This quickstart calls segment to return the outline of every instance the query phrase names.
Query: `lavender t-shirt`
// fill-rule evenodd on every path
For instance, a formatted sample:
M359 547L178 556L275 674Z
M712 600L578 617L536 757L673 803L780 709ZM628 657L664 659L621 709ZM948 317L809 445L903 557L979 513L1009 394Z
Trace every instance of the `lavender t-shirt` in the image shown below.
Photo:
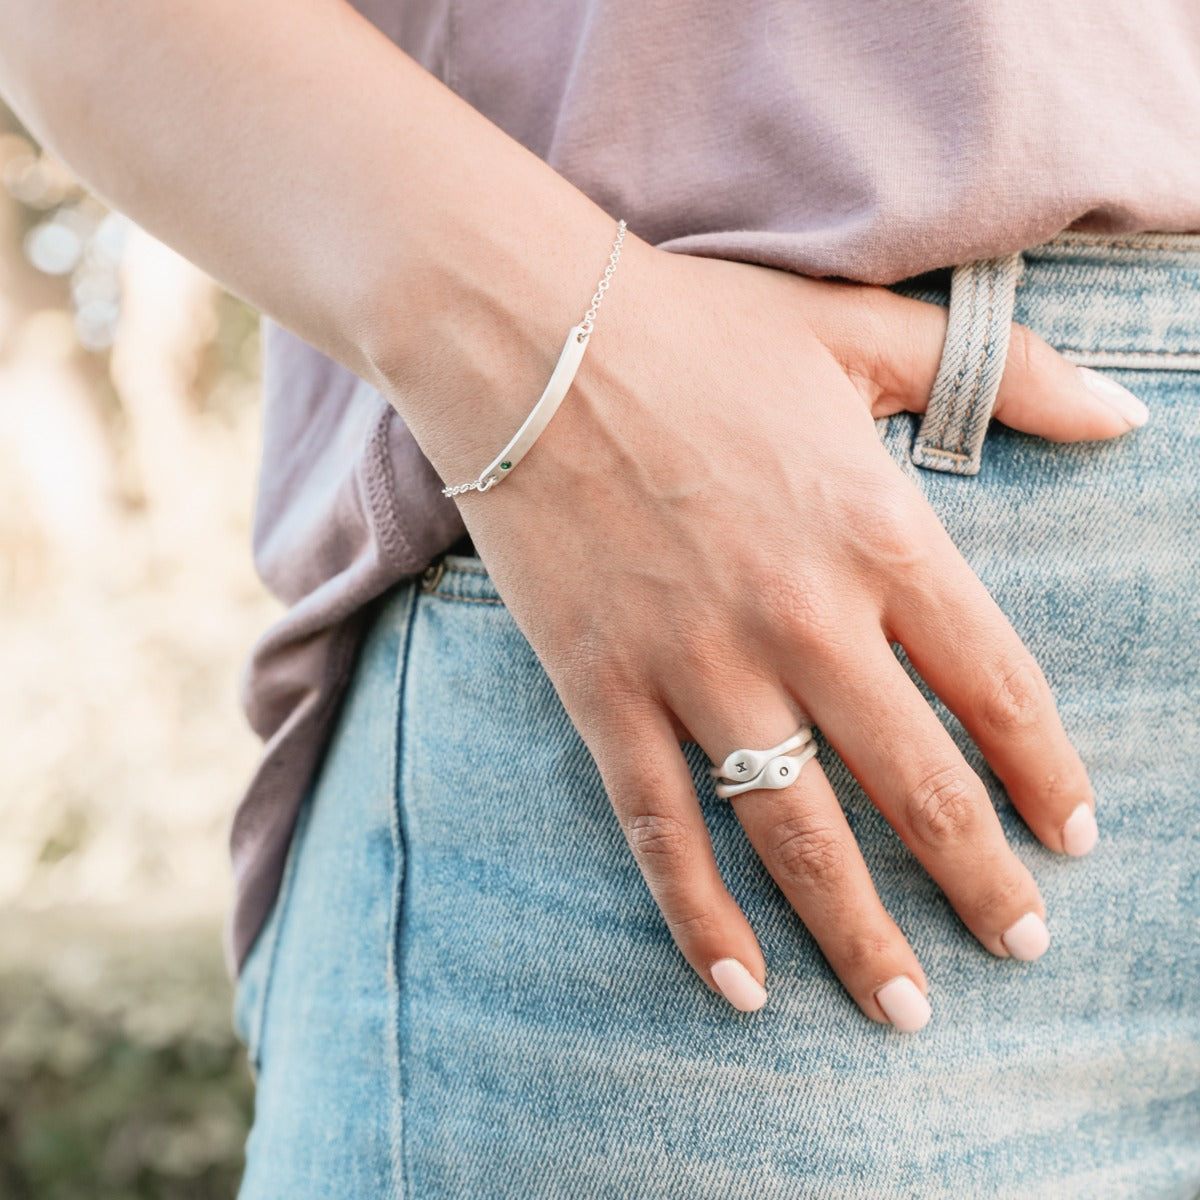
M665 5L625 0L356 0L355 7L422 65L645 240L669 251L751 261L810 275L887 284L931 269L1026 248L1066 228L1111 232L1200 230L1200 4L1195 0L1083 0L1067 5L1035 0L703 0ZM243 705L266 748L234 816L230 837L237 892L227 943L231 968L239 968L276 894L297 809L324 749L354 663L372 599L424 566L466 531L405 425L377 391L273 322L264 319L265 432L254 536L255 563L267 587L291 607L257 644L243 678Z

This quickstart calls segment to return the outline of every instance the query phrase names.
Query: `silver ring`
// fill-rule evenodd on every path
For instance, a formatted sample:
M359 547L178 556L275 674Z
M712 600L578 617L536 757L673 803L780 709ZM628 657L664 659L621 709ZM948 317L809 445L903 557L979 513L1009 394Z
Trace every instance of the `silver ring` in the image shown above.
M794 734L777 745L765 750L742 749L733 751L719 766L709 767L709 774L716 779L715 790L718 796L726 799L746 791L761 788L779 789L788 786L794 782L805 762L816 754L816 746L811 725L804 725Z

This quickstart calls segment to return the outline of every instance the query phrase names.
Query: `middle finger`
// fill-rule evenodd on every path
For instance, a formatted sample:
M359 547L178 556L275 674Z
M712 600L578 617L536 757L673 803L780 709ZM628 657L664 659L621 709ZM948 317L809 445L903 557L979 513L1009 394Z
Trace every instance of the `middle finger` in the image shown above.
M879 809L940 886L967 926L992 954L1028 959L1039 957L1048 946L1044 906L1032 875L1009 846L986 788L891 650L880 629L858 639L855 651L830 670L808 673L803 684L803 702L820 714L820 729Z

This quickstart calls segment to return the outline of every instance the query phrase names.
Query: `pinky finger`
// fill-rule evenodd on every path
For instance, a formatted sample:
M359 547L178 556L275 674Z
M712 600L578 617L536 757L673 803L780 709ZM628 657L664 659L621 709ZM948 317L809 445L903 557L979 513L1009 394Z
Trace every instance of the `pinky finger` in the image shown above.
M766 964L753 929L722 880L688 766L665 710L653 709L639 723L636 751L591 748L611 803L640 870L678 948L702 980L737 1009L753 1012L766 1002Z

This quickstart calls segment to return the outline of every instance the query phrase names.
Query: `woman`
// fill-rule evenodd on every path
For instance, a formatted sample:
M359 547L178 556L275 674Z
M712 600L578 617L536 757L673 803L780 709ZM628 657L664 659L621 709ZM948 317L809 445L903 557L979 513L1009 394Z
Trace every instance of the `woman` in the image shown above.
M290 613L256 648L245 702L268 747L232 829L239 895L230 933L240 1023L260 1079L243 1196L1186 1196L1200 1186L1195 760L1200 299L1200 154L1185 117L1200 101L1200 20L1186 0L1134 15L1107 1L1060 13L1030 4L689 6L429 4L191 5L4 0L0 71L13 106L85 181L267 314L267 412L255 558ZM502 485L465 491L524 421L586 309L589 342L562 407ZM716 793L748 761L782 785Z

